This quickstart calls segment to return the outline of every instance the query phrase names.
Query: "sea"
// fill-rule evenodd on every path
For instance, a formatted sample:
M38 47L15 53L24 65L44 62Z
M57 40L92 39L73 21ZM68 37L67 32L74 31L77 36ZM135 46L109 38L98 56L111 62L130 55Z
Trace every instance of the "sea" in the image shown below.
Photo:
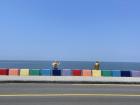
M51 65L52 61L25 61L25 60L23 61L19 60L21 61L9 60L11 61L7 60L1 60L0 63L0 68L20 68L18 69L22 68L37 69L51 69ZM138 62L100 62L100 66L101 70L140 70L140 63ZM94 61L60 61L60 64L59 69L93 69L93 67L95 63Z

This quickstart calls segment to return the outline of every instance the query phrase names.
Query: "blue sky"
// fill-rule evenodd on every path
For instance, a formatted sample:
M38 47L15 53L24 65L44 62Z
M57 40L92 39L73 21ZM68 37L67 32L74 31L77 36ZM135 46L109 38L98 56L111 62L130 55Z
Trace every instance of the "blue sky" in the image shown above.
M56 60L54 59L62 60L93 61L97 60L106 61L121 61L136 62L140 62L140 5L139 7L140 1L138 0L0 0L0 59L3 60Z

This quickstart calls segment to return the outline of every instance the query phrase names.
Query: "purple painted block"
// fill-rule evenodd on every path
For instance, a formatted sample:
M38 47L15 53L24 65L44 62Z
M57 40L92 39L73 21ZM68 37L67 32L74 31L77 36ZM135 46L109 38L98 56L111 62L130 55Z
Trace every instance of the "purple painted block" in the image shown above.
M62 72L62 76L71 76L72 74L71 73L71 69L63 69Z
M140 77L140 71L131 71L132 73L132 77Z

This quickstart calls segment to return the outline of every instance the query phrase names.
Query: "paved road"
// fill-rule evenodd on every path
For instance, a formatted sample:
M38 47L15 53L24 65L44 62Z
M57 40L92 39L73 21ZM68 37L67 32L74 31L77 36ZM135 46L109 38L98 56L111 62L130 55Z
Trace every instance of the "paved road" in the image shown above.
M55 84L35 83L3 83L1 84L0 85L0 105L47 105L86 105L84 104L91 105L133 105L131 104L140 105L140 85L118 85L120 84L114 85L107 85L81 84Z

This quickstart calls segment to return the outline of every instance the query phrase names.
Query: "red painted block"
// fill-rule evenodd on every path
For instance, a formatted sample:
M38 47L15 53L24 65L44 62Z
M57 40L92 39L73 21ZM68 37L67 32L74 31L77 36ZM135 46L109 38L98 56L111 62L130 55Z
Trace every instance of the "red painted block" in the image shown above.
M72 70L72 76L81 76L81 70Z
M0 68L0 75L8 75L8 69L2 68Z

